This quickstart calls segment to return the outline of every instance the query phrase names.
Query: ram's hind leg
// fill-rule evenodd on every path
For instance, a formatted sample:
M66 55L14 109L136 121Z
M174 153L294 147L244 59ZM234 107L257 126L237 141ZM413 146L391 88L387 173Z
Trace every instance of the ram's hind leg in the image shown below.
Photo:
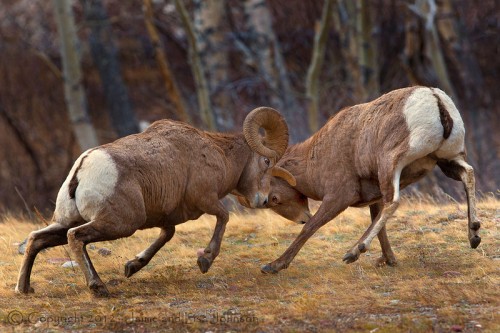
M385 265L392 266L397 265L397 261L393 252L387 235L386 227L385 224L377 235L380 243L382 255L377 261L376 265L380 267ZM370 212L372 223L374 223L378 216L382 208L381 203L377 203L370 205Z
M70 248L77 262L84 273L88 286L96 296L108 296L109 292L97 273L89 257L86 249L86 245L94 242L114 240L120 238L132 235L137 229L132 225L127 225L127 221L120 221L120 222L97 219L77 227L69 229L67 235Z
M481 241L481 237L477 234L480 228L480 222L477 217L476 212L475 185L474 170L461 156L453 160L439 160L437 163L445 175L457 181L462 181L466 192L468 207L468 236L471 248L477 248Z
M68 229L69 228L58 223L54 223L40 230L32 232L29 236L23 260L19 274L15 291L19 293L27 293L34 292L33 288L30 287L30 277L33 264L38 253L45 248L67 244L67 238L66 234Z
M125 264L125 276L130 277L137 272L147 265L152 258L167 242L171 240L175 232L175 226L169 226L165 228L162 228L159 237L146 249L140 253L133 259L129 261Z

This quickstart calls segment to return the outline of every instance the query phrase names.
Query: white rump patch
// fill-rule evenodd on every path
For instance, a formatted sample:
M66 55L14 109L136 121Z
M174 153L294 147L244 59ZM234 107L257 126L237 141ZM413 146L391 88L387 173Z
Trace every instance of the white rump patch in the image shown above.
M55 221L63 225L68 226L73 222L80 219L80 215L77 208L74 200L70 198L69 193L69 184L74 174L76 169L80 164L82 159L89 154L90 149L80 155L73 165L67 177L63 183L57 195L55 212L54 213Z
M407 157L408 164L431 153L433 153L440 158L450 159L458 155L464 151L464 139L465 133L463 121L456 107L448 95L438 88L418 88L410 95L405 104L404 113L410 133L410 138L409 142L410 148ZM438 96L444 106L453 120L453 126L450 136L445 140L443 136L444 130L440 117L437 99L434 93Z
M97 149L90 152L79 170L77 176L79 182L76 192L75 198L77 206L81 216L87 221L92 220L102 207L102 206L111 195L113 195L118 178L118 170L115 162L109 154L104 149Z
M443 140L443 127L441 123L437 101L432 91L428 88L417 88L408 98L404 107L404 114L410 133L410 139L409 141L410 149L408 157L411 161L422 157L437 150Z

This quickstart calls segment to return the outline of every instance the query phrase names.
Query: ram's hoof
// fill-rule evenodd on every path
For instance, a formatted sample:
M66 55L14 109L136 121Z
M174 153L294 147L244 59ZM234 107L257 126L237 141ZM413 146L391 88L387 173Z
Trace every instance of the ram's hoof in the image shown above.
M93 283L89 284L89 287L92 292L94 296L99 297L109 297L110 295L110 294L107 288L104 284L100 283Z
M279 271L272 267L271 264L268 264L261 266L261 272L265 274L277 274Z
M358 243L358 250L362 253L366 252L367 250L367 249L364 243L360 243L359 245Z
M349 264L354 262L359 259L359 254L354 254L350 252L346 253L342 260L347 264Z
M128 261L125 265L125 271L124 273L127 278L131 277L133 275L140 270L143 266L142 264L135 259Z
M470 229L474 231L476 231L480 229L481 225L482 224L478 221L474 221L476 222L472 222L471 227Z
M478 247L481 242L481 237L477 235L473 236L470 240L470 244L471 248L475 249L476 248Z
M388 260L385 256L381 256L381 257L377 259L376 264L377 267L390 266L392 267L397 266L397 262L395 258L389 259Z
M197 258L197 263L200 269L200 270L203 274L207 273L211 265L211 261L208 259L202 256L201 256Z
M16 286L15 291L16 293L21 294L27 294L34 293L34 288L30 287L20 288Z

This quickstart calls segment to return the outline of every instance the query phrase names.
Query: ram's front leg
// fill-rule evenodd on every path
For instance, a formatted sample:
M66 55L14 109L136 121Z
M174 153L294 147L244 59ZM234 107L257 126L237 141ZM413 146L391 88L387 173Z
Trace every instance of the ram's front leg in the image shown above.
M152 258L167 242L171 240L175 232L175 226L167 226L163 228L162 227L159 237L146 249L140 253L133 259L128 261L125 265L125 276L130 277L134 274L140 270L149 263Z
M333 196L324 198L322 203L315 215L306 223L297 237L282 255L276 260L261 267L261 272L265 274L276 274L281 270L287 268L309 238L322 226L334 218L349 206L350 202L344 202L340 199L336 200L339 196L333 195Z
M217 203L210 207L206 207L203 209L206 213L217 216L217 220L214 232L211 241L205 249L203 254L198 257L197 263L202 273L206 273L208 271L216 257L217 257L220 251L221 244L225 230L229 217L229 213L221 203L217 199Z

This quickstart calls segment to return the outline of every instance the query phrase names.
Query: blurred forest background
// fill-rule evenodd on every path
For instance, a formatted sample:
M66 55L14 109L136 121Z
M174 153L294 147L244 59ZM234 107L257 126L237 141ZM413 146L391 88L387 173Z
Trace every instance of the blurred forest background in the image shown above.
M293 143L306 138L343 107L367 101L393 89L416 84L441 87L454 99L466 123L468 160L475 167L477 190L483 193L493 192L497 197L500 177L500 0L436 0L142 0L1 0L0 6L0 205L2 211L32 211L34 207L45 213L52 211L57 192L77 156L85 149L139 131L149 123L164 117L187 121L199 128L222 131L239 131L246 114L255 107L265 105L279 109L287 118ZM415 194L427 193L437 200L444 200L450 195L459 201L464 197L461 184L445 178L437 170L433 176L418 183L409 190Z

